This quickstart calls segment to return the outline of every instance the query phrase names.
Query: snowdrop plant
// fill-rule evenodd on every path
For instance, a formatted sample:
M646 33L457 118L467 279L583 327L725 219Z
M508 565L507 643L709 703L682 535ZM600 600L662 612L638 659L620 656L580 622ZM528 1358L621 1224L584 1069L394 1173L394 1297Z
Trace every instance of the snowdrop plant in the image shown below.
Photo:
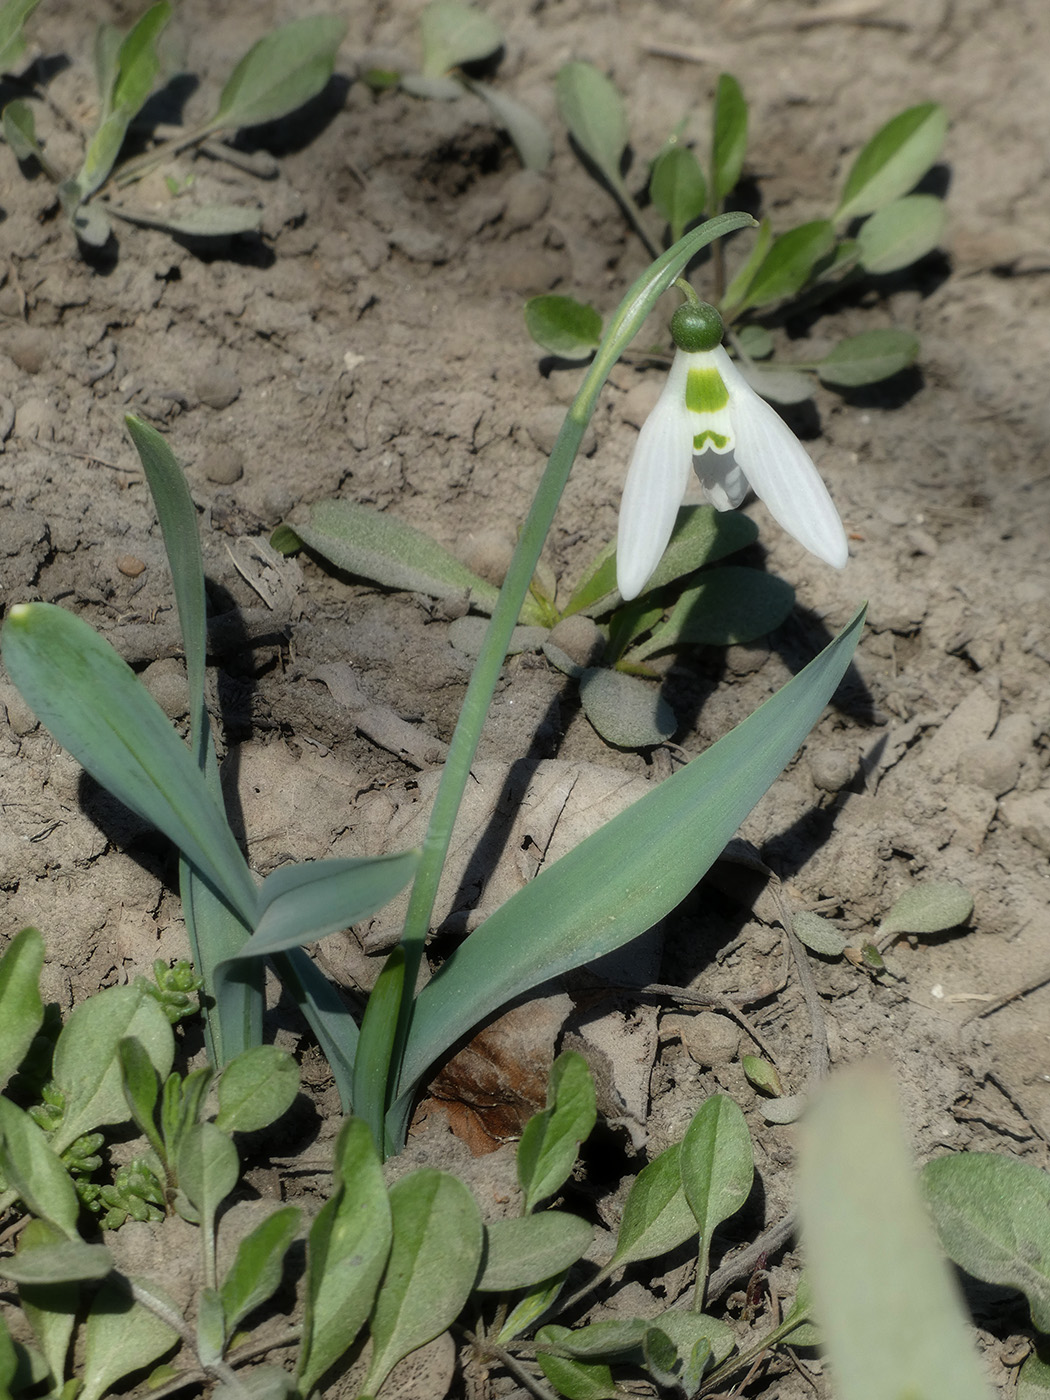
M693 466L706 501L722 512L741 504L751 486L780 525L811 552L837 569L845 566L849 554L839 515L810 457L776 412L753 390L722 346L723 324L717 309L699 301L687 284L680 283L690 299L675 312L670 326L676 352L663 393L641 429L627 475L619 520L617 551L617 585L624 602L637 598L652 575L670 539Z

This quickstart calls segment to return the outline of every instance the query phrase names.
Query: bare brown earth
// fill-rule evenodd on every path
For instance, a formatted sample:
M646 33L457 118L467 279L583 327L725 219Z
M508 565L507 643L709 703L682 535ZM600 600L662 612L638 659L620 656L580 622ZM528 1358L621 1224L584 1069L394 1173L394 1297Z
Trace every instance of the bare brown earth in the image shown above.
M199 509L215 614L213 696L254 862L263 873L288 858L396 848L430 789L470 671L449 641L449 617L428 601L327 574L306 558L280 568L261 551L270 530L300 505L340 494L429 530L468 562L499 555L521 522L579 370L546 373L522 327L523 299L558 289L610 311L647 260L614 205L568 150L554 107L553 75L568 58L589 58L626 94L637 152L630 181L643 185L646 156L698 105L690 133L706 141L705 111L718 72L740 78L752 107L752 191L781 223L823 216L848 165L871 131L903 106L941 101L953 118L940 176L947 189L949 230L944 254L780 334L785 356L818 359L840 335L885 325L914 328L923 346L919 368L878 389L841 395L822 388L790 421L807 441L847 522L852 560L840 577L808 557L752 502L766 565L797 588L799 607L764 644L676 661L667 693L688 718L674 748L647 754L613 752L588 727L565 680L537 653L509 661L480 751L493 792L524 754L584 770L599 789L639 791L726 732L870 599L856 672L742 833L779 874L792 909L820 909L856 943L875 932L881 913L917 880L957 880L974 894L970 924L894 949L898 976L879 980L847 963L809 960L827 1027L813 1022L798 975L789 963L785 986L749 1008L792 1093L811 1076L811 1041L825 1035L832 1065L876 1053L892 1060L918 1158L965 1148L1005 1152L1046 1167L1050 1140L1050 989L1034 990L982 1018L1002 998L1049 971L1048 10L1042 0L886 0L874 5L728 0L494 0L509 41L497 82L541 115L556 135L549 175L526 174L477 99L427 104L396 93L376 97L352 77L364 62L416 62L416 2L353 7L336 79L303 120L261 134L281 174L267 184L202 160L182 166L208 196L264 205L264 236L205 255L155 232L122 227L117 250L93 261L80 257L46 179L26 179L0 148L0 596L3 605L35 597L77 609L141 671L177 720L180 662L167 566L142 475L121 416L130 409L156 422L184 462ZM170 853L86 780L0 680L3 932L35 923L49 942L46 994L66 1007L185 951ZM601 1071L604 1110L622 1126L603 1137L598 1218L613 1224L623 1191L643 1159L679 1135L705 1094L724 1089L745 1107L763 1189L722 1247L749 1240L790 1206L794 1127L768 1124L739 1064L750 1035L721 1011L634 997L573 1008L563 995L546 1003L538 1039L497 1036L496 1096L541 1096L545 1064L565 1034ZM660 945L634 959L633 977L710 991L780 986L787 950L767 899L752 904L742 867L727 864L670 922ZM620 485L638 425L659 387L659 371L622 365L613 372L547 550L551 568L569 586L614 530ZM474 1160L448 1123L482 1147L514 1132L462 1108L463 1080L441 1091L452 1106L429 1101L405 1159L450 1165L470 1179L489 1214L514 1208L509 1146ZM185 67L202 78L187 110L199 109L249 43L302 9L287 0L248 5L185 0L173 25ZM72 121L89 119L90 43L94 22L130 22L125 5L45 3L31 24L42 52L71 58L50 84ZM315 1109L273 1153L316 1159L336 1127L339 1104L297 1026L275 1019L281 1042L301 1049ZM332 940L322 950L328 966L348 984L366 976L380 927ZM989 1371L1003 1387L1020 1351L1001 1309L978 1318ZM768 1372L749 1393L810 1393L796 1376ZM342 663L357 681L354 708L318 669ZM70 131L50 122L52 154L74 164ZM263 1173L269 1194L302 1190L300 1175ZM789 1290L791 1256L774 1256L774 1281ZM406 1382L406 1395L439 1395L435 1378ZM651 1282L643 1273L630 1306L643 1306ZM503 866L502 889L529 875ZM159 177L139 197L169 197ZM517 1393L496 1371L491 1393Z

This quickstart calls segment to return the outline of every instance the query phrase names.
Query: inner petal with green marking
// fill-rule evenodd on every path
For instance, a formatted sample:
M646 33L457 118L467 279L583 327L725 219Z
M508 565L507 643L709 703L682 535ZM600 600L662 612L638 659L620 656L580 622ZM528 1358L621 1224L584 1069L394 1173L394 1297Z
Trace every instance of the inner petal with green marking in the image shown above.
M686 406L691 411L703 414L715 413L727 406L729 402L729 393L717 368L713 367L691 368L688 373L686 388Z
M718 433L712 429L709 429L693 436L693 448L695 453L701 453L708 444L718 452L724 451L730 442L729 436Z

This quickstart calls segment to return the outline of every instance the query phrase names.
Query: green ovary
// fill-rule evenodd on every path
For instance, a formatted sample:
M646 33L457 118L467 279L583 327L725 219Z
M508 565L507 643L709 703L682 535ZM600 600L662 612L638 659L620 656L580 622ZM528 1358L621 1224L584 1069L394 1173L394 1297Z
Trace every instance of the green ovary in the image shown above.
M702 453L708 441L717 452L725 449L729 442L728 436L720 434L712 430L707 430L693 437L693 448L695 453Z
M714 367L707 368L693 368L688 371L686 390L686 405L689 410L701 414L714 413L726 407L729 402L729 395L719 371Z

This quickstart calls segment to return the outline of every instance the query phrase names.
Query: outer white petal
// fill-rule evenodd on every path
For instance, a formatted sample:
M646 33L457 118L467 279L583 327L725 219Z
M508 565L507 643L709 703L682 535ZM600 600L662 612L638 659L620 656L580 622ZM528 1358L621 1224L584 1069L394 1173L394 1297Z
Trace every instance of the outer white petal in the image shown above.
M730 395L735 442L735 457L756 493L780 525L810 552L838 569L848 562L848 546L839 514L811 458L778 414L749 386L723 349L713 352L719 356L719 367Z
M669 540L686 489L692 458L692 430L690 416L685 406L685 383L688 366L682 355L678 353L658 402L641 428L627 474L620 509L617 544L617 586L625 602L637 597L659 562Z

